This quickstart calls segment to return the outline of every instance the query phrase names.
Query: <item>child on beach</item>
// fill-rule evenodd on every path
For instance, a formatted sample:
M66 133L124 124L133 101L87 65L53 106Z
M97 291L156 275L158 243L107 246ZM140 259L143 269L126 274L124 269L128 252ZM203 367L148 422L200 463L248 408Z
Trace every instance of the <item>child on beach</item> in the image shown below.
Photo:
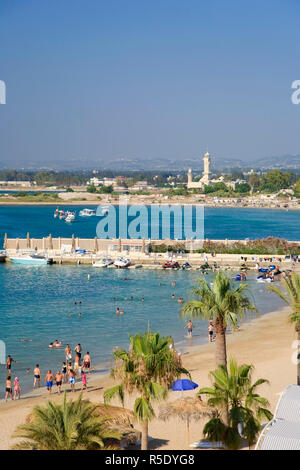
M82 390L88 391L87 390L87 376L84 370L82 368L81 372L82 382Z
M20 398L21 386L19 380L17 376L14 381L14 399L16 400L17 395L19 400Z

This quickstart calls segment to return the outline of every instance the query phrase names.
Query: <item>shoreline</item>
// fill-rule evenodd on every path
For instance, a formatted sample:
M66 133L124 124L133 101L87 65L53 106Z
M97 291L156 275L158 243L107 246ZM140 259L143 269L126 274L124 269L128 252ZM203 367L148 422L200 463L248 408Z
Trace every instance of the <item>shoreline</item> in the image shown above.
M285 307L242 323L238 331L227 335L228 358L233 356L241 363L250 363L254 365L254 378L261 377L270 380L270 386L264 385L259 392L271 402L271 411L274 411L279 393L290 383L294 383L296 378L296 366L292 364L291 357L293 350L291 346L296 334L293 326L289 324L287 320L289 309ZM44 402L48 398L46 390L41 387L39 396L33 396L32 392L24 395L20 401L9 402L0 404L0 449L8 449L12 442L10 436L16 426L24 421L32 406ZM182 353L183 366L189 369L193 380L202 387L209 384L208 373L215 368L215 352L214 343L199 345L190 344ZM149 425L149 434L156 440L161 440L158 449L183 449L186 443L184 426L180 420L172 419L161 426L161 422L156 417ZM107 372L91 374L88 378L89 391L83 395L92 401L103 402L103 394L105 389L115 383ZM201 438L199 424L192 422L191 429L192 442ZM126 397L125 407L132 408L134 397ZM168 402L178 398L177 392L169 391ZM62 399L54 392L51 399L56 400ZM193 396L195 392L184 392L184 396ZM118 405L118 401L113 401L112 405ZM79 397L78 393L74 393L74 398ZM139 425L135 424L135 428L139 429ZM157 404L154 408L157 412Z
M163 206L178 205L204 206L204 208L210 208L217 209L221 208L244 209L265 209L277 211L296 211L300 210L300 203L298 206L286 207L280 207L260 206L246 205L242 206L233 204L221 204L217 205L198 202L171 200L168 202L156 202L152 203L149 201L131 200L133 201L128 201L128 205L144 205L148 206L157 205ZM102 200L80 200L76 201L60 200L56 202L35 202L13 201L2 201L0 196L0 206L50 206L56 207L61 206L95 206L111 204L116 206L121 205L118 201L107 202Z

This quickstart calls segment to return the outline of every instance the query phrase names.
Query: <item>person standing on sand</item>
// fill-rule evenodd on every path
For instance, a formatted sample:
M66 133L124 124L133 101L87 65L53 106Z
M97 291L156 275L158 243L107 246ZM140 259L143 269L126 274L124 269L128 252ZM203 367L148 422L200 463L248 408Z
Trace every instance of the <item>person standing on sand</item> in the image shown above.
M49 393L50 395L52 391L53 382L54 378L54 376L51 371L52 370L48 370L48 373L46 374L45 381L46 386Z
M213 338L214 328L213 323L211 320L209 323L208 330L209 342L213 342Z
M14 400L16 400L17 395L19 400L20 398L21 386L19 380L17 376L14 381Z
M188 337L192 337L192 330L195 325L190 321L192 320L189 320L187 324L186 324L184 328L187 328L188 336Z
M12 387L12 383L10 374L9 376L8 374L6 381L6 389L5 402L7 402L8 395L9 396L10 396L13 401Z
M71 392L75 392L75 375L76 375L74 370L72 369L70 369L69 374L69 380L71 387Z
M39 388L40 386L40 380L41 374L39 366L39 364L36 364L36 367L34 369L34 381L33 388L37 387L36 386L37 383Z
M84 370L82 369L81 373L82 381L82 392L83 390L87 391L87 376Z
M61 393L61 389L63 377L62 373L58 370L55 378L56 379L56 383L58 392L59 395Z

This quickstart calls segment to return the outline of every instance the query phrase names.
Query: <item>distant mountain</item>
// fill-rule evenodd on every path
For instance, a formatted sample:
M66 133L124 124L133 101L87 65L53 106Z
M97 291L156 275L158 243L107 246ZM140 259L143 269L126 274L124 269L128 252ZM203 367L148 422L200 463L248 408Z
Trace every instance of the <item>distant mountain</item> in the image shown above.
M66 170L70 171L83 170L89 171L95 169L101 170L128 171L161 171L184 172L191 168L195 171L203 171L203 157L199 155L200 156L180 159L160 158L147 158L143 159L127 157L119 158L105 162L101 159L93 159L81 158L64 161L50 161L46 164L42 164L37 162L21 162L16 169L31 170L52 170L61 171ZM233 169L248 170L252 169L257 170L267 170L276 169L300 171L300 155L288 155L269 157L263 157L250 161L245 161L241 159L237 159L224 157L215 157L212 153L211 165L213 171L229 171ZM11 164L0 163L0 169L12 168Z

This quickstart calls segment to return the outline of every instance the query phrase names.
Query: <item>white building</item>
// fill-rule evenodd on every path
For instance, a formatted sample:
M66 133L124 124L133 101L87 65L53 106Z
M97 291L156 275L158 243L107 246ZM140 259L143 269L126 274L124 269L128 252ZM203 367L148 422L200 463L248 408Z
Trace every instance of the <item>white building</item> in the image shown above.
M189 168L188 173L188 179L187 188L190 189L203 189L205 185L209 185L211 184L210 179L211 172L210 171L210 153L206 152L203 159L204 163L204 169L202 178L197 182L193 182L192 170L193 169Z

